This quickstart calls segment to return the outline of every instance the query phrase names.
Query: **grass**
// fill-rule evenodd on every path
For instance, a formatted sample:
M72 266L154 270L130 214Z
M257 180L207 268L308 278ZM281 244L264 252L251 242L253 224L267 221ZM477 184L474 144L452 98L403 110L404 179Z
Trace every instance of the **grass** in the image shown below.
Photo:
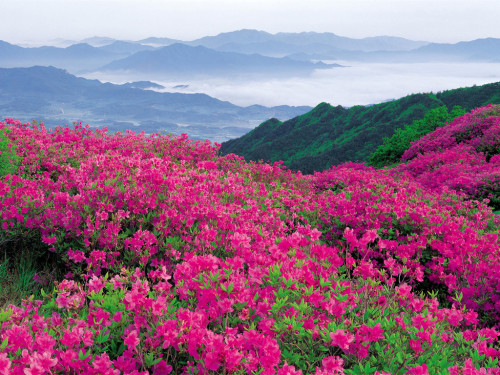
M43 288L52 290L52 286L57 277L62 279L63 270L59 268L54 260L55 255L50 253L44 257L35 255L40 252L32 252L26 240L19 243L13 243L5 244L0 247L0 287L0 309L4 309L10 304L20 306L22 301L32 296L36 299L42 299L41 290ZM38 278L34 277L38 274Z

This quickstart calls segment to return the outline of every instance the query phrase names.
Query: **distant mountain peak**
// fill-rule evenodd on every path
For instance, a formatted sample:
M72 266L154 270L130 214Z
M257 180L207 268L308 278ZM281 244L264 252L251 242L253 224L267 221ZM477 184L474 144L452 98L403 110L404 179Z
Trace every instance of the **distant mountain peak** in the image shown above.
M175 43L182 42L182 41L175 39L164 37L150 37L136 41L136 43L141 43L139 44L154 46L154 47L167 46Z
M307 61L299 61L287 58L277 58L253 54L245 54L234 52L219 51L199 45L187 45L180 42L154 50L139 52L133 55L110 63L101 67L98 71L122 71L138 73L145 79L155 79L153 75L174 76L179 78L198 76L218 76L222 77L235 76L248 76L249 74L257 76L287 76L308 74L317 69L325 69L336 67L336 65L320 63L314 63Z
M96 48L91 45L87 43L77 43L65 48L67 50L93 50Z
M92 45L94 47L99 47L107 45L112 43L117 40L116 39L108 37L97 36L93 36L93 37L86 38L80 41L80 43L84 43Z

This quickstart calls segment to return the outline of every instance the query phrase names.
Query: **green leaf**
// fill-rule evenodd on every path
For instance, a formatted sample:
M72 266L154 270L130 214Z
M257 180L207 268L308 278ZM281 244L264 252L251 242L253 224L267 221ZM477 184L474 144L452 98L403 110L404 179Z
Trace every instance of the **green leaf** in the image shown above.
M399 351L396 355L396 358L400 364L403 364L404 360L403 359L403 354L400 352Z
M91 355L91 351L90 350L84 355L81 349L79 351L79 359L82 361L86 359Z
M366 362L365 366L364 367L364 372L370 374L375 372L376 370L376 368L373 368L371 367L369 362Z
M12 310L9 308L6 310L4 310L0 312L0 322L3 322L8 320L12 314Z
M350 297L347 295L336 295L335 297L339 302L343 302L347 300Z
M9 337L5 338L2 342L0 346L0 350L5 350L7 348L8 344L8 338Z

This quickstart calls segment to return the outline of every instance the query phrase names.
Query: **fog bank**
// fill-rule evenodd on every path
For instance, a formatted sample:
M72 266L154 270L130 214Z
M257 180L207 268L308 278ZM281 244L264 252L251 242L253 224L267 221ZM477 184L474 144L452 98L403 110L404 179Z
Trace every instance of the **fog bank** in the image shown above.
M202 80L188 80L154 81L166 87L163 92L201 93L242 106L257 104L268 106L287 105L305 105L314 106L322 102L327 102L333 105L349 106L374 104L415 93L434 92L500 81L500 63L458 63L454 64L444 63L388 64L359 63L339 61L347 67L327 70L318 70L308 77L284 79L250 80L228 80L221 78ZM102 73L94 73L85 77L95 78L105 82L122 83L141 79L141 77L112 76Z

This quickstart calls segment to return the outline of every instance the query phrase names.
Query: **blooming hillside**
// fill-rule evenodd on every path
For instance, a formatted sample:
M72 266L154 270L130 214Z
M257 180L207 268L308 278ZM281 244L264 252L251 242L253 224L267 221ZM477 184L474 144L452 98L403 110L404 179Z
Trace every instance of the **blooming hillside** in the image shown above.
M463 192L467 195L477 199L489 199L491 205L496 209L500 209L500 105L490 105L485 107L480 107L419 139L403 154L402 160L409 163L400 166L399 170L407 172L418 181L428 187L435 189L448 188Z
M248 163L233 155L218 157L218 146L177 137L128 133L112 135L79 126L48 131L41 125L8 120L0 125L9 146L1 148L18 170L9 169L0 183L1 243L5 256L13 259L29 249L35 257L51 259L50 267L36 274L37 281L46 285L42 299L27 298L0 311L0 374L275 374L282 375L305 374L500 374L500 250L500 220L487 205L447 191L431 190L406 177L357 164L347 164L310 176L294 173L277 164Z

